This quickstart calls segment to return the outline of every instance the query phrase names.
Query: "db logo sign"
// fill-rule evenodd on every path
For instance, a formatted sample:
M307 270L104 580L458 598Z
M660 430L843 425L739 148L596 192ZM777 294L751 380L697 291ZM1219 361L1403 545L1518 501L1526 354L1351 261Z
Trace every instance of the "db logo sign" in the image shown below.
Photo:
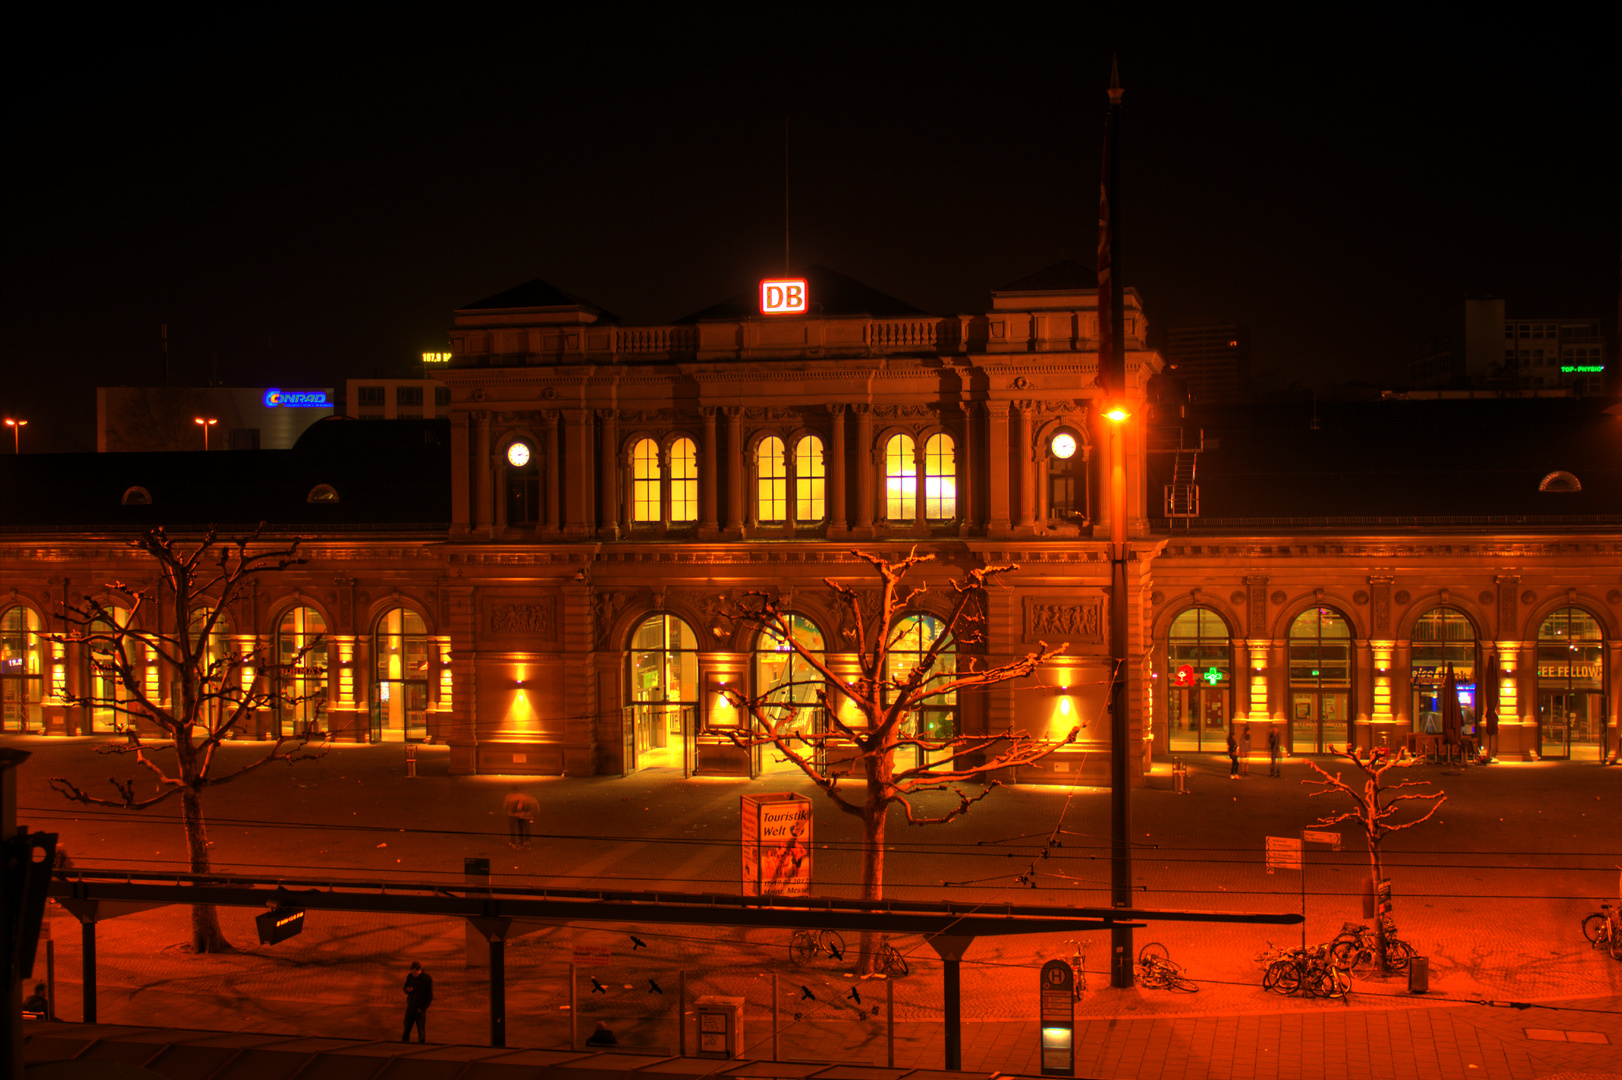
M807 282L803 279L770 279L761 281L760 292L760 309L762 314L779 314L804 313L808 310L807 297Z

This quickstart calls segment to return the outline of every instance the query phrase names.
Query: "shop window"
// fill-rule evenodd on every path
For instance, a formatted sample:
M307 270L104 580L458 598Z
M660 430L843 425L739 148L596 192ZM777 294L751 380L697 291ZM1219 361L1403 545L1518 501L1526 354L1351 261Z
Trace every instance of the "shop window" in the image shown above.
M1345 749L1350 732L1352 669L1352 636L1349 622L1336 609L1318 606L1300 614L1291 624L1288 643L1290 750L1296 753L1314 753Z
M633 633L627 659L629 713L623 734L626 771L659 763L680 765L684 728L696 711L699 691L697 638L691 628L679 617L658 613L642 621Z
M1219 751L1225 748L1232 707L1233 652L1230 632L1224 620L1213 610L1196 606L1179 614L1168 629L1166 683L1169 744L1172 751Z
M886 486L885 497L885 518L892 522L912 522L916 517L917 466L914 441L909 435L897 434L888 439L884 453Z
M1602 760L1605 749L1607 711L1604 666L1605 636L1595 616L1580 608L1569 607L1553 613L1541 623L1538 636L1536 681L1539 754L1545 757L1590 761Z
M958 695L954 690L926 696L917 712L902 721L903 737L918 739L917 764L922 765L945 759L953 754L949 743L958 733ZM891 634L892 645L886 659L886 701L891 699L890 686L899 681L907 681L928 661L930 652L947 632L944 621L929 615L911 615L899 620ZM955 677L957 670L955 643L948 638L927 668L924 684L925 688L942 686Z
M0 612L0 732L37 732L43 730L44 672L48 643L43 640L40 616L31 609L19 604Z
M757 495L757 510L758 520L763 523L779 523L786 520L788 496L788 480L783 441L772 435L760 441L756 453Z
M385 612L376 623L373 642L374 677L370 702L371 742L418 740L427 736L426 721L432 675L430 661L431 640L421 615L405 607L394 607Z
M286 738L325 731L327 703L327 647L325 618L313 607L297 606L288 610L278 621L274 649L275 709L278 733Z
M121 505L148 505L152 504L152 498L148 490L140 486L133 486L125 490L121 498Z
M776 723L782 733L820 734L825 728L821 703L824 681L815 666L774 629L767 628L757 636L754 657L754 691L756 698L764 701L763 711L771 722ZM789 615L792 640L821 660L825 647L823 635L813 622L800 615ZM799 754L811 754L815 748L809 743L797 742L790 747Z
M134 634L124 633L130 626L130 610L114 605L106 605L87 627L88 640L84 649L87 692L93 733L122 733L134 723L130 708L138 696L123 679L126 672L145 695L155 699L159 693L156 666L149 662L148 650Z
M1412 728L1416 733L1438 735L1443 733L1443 705L1441 691L1448 665L1452 665L1461 711L1461 734L1475 736L1477 716L1477 635L1474 624L1462 612L1449 608L1435 608L1421 616L1414 625L1411 641Z
M805 435L796 443L794 459L795 518L798 523L807 524L821 522L826 516L826 478L823 442L817 435Z

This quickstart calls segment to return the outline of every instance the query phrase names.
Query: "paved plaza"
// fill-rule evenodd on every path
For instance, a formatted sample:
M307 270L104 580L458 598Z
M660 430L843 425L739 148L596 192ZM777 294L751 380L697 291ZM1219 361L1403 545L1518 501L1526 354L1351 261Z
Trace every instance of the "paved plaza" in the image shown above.
M1347 1004L1263 994L1254 957L1270 944L1300 942L1296 928L1154 922L1136 941L1162 941L1202 987L1198 995L1107 988L1105 936L1085 941L1088 989L1077 1004L1077 1075L1104 1077L1532 1077L1622 1070L1622 966L1587 945L1579 919L1618 894L1622 768L1545 763L1413 769L1450 795L1438 819L1387 842L1397 924L1430 963L1429 993L1412 994L1404 978L1359 980ZM423 747L416 778L407 778L401 746L335 747L322 761L268 770L206 793L215 869L263 876L461 883L465 855L489 856L496 884L736 892L740 794L800 790L813 798L816 892L854 896L859 865L859 826L788 771L754 782L684 779L677 773L534 780L446 776L443 749ZM573 924L541 927L507 945L508 1046L567 1048L571 1016L583 1036L599 1018L612 1023L626 1050L675 1053L678 978L688 994L744 997L748 1057L771 1058L774 1003L779 1058L885 1065L892 993L896 1066L941 1067L941 965L919 938L896 938L913 969L905 979L858 981L829 959L793 968L784 931ZM98 925L99 1020L110 1023L389 1040L398 1037L400 986L408 960L419 959L437 978L428 1036L438 1043L483 1044L488 1034L487 972L467 966L465 927L441 918L311 912L304 934L275 946L258 946L248 909L221 910L235 953L197 958L186 953L186 913L165 907ZM1321 941L1361 914L1367 850L1346 826L1344 850L1310 847L1305 874L1264 872L1265 837L1300 835L1328 797L1307 798L1305 763L1287 762L1283 778L1226 779L1226 758L1193 758L1190 795L1175 794L1164 765L1132 797L1138 903L1145 908L1293 912L1306 905L1308 940ZM953 826L891 830L887 896L971 903L1107 904L1108 792L1016 785L996 792ZM126 761L93 754L90 741L16 739L35 755L23 768L19 821L58 833L77 865L151 871L185 868L177 805L137 814L68 804L48 789L47 777L126 775ZM983 1073L1037 1072L1036 973L1043 961L1075 952L1059 935L977 940L963 961L963 1068ZM56 908L49 911L59 1017L80 1017L78 923ZM511 849L500 801L516 786L535 794L544 807L531 847ZM570 964L577 964L575 1009L568 1009Z

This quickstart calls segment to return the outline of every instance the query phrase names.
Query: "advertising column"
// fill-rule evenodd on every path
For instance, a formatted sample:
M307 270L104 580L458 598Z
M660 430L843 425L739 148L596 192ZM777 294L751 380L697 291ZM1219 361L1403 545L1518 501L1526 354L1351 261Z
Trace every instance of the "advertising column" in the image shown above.
M742 890L745 896L809 896L812 871L812 817L809 797L792 793L743 795L741 848Z

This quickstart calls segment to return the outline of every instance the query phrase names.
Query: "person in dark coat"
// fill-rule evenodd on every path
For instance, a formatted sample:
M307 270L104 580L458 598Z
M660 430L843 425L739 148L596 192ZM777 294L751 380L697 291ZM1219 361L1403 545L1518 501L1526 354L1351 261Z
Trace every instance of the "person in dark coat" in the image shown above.
M401 1042L408 1042L413 1025L417 1028L419 1044L425 1042L425 1030L426 1012L433 999L433 979L422 967L419 962L413 961L405 981L403 991L406 997L406 1008Z
M48 1020L52 1019L47 994L47 987L45 983L36 983L33 994L22 1002L21 1011L25 1019L39 1019Z
M1274 727L1270 729L1268 736L1268 745L1270 757L1270 777L1281 777L1281 748L1278 730Z
M1231 763L1230 779L1239 779L1239 743L1234 731L1230 726L1227 742L1227 748Z

